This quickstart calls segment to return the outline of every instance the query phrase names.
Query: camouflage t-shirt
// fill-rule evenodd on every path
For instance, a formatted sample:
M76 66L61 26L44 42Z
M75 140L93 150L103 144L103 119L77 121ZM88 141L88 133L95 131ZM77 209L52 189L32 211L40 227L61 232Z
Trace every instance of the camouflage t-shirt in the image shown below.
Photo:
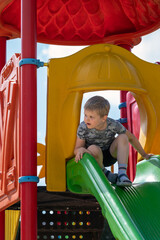
M109 118L107 118L107 125L106 129L103 130L89 129L83 120L80 124L77 131L77 136L81 139L85 140L85 142L86 148L90 146L91 145L95 145L99 146L102 150L108 149L111 144L115 138L116 133L117 134L121 134L126 132L126 128L119 122L113 119Z

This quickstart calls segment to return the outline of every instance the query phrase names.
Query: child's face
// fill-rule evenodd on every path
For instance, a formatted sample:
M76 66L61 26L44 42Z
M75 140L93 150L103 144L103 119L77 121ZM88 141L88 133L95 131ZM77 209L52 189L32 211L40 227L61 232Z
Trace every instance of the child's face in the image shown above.
M106 122L107 116L108 115L106 115L102 117L97 113L97 111L84 110L84 121L89 129L90 129L94 128L98 130L102 130L106 128L107 124Z

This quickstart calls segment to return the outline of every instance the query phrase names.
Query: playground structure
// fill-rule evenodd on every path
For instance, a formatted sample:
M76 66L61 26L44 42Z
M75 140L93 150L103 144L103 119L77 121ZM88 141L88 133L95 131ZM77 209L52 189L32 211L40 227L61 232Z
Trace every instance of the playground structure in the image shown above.
M36 60L36 41L54 44L76 45L99 44L87 48L72 56L61 59L50 59L48 66L48 93L46 159L45 165L47 191L65 192L67 182L67 188L76 193L92 193L100 203L103 214L108 221L114 236L118 239L159 239L159 233L153 225L148 233L140 222L145 221L149 227L155 218L157 229L159 229L159 223L157 217L158 212L159 186L159 157L154 157L149 162L144 161L138 165L138 173L135 179L135 186L127 191L112 187L104 177L98 167L86 155L82 162L76 165L72 160L67 163L67 178L66 174L66 160L72 159L77 126L79 121L81 101L84 92L100 90L112 90L131 91L138 104L141 122L140 141L147 152L159 153L160 112L158 107L159 97L159 79L160 69L159 65L148 63L136 57L127 50L140 42L140 37L159 28L160 24L160 1L149 1L142 3L135 1L131 5L130 1L108 1L107 4L97 0L87 1L57 1L21 0L21 28L20 24L20 1L7 0L0 3L1 20L0 25L1 76L1 182L0 206L1 210L0 220L1 224L0 239L5 239L4 228L4 210L20 200L21 204L21 240L37 239L37 148L37 107L36 70L44 64ZM22 36L22 50L21 55L15 54L5 66L6 39L15 38ZM155 196L154 211L149 214L149 218L137 222L137 218L141 219L152 200L145 201L151 194ZM130 178L134 179L136 162L130 161ZM95 179L99 179L104 187L98 192L96 184L91 176L94 172ZM139 209L134 207L143 202L145 206L138 216ZM137 125L129 117L133 133ZM110 196L113 205L109 207L106 196ZM120 208L119 215L113 213L115 208ZM131 103L131 117L135 112ZM121 98L126 98L126 93L122 92ZM99 196L104 196L105 200L100 201ZM127 226L126 231L122 228L123 223ZM151 178L146 180L143 176L148 176ZM122 219L122 226L119 219L120 215ZM14 233L10 239L15 239ZM16 219L20 218L18 212ZM38 17L36 22L36 11ZM110 195L114 195L113 199Z

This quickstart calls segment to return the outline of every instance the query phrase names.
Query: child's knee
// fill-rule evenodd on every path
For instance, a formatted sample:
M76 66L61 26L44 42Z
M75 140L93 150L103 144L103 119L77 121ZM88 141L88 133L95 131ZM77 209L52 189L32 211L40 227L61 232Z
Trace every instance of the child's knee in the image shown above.
M102 151L101 148L95 145L92 145L88 147L88 149L93 155L97 157L102 155Z
M95 145L92 145L88 147L88 149L91 154L96 160L102 169L103 165L103 156L101 148Z
M128 138L126 134L120 134L119 136L118 134L117 141L118 143L123 144L128 144L129 142Z

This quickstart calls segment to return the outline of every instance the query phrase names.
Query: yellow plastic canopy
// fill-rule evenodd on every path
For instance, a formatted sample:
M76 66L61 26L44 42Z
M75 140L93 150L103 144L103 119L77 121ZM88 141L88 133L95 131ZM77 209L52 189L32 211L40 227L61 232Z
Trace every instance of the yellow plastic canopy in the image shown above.
M101 45L90 46L71 56L59 59L51 59L49 63L48 78L48 99L47 122L47 143L46 166L47 190L52 191L66 191L66 160L72 158L76 136L76 133L79 122L83 93L98 90L124 90L131 91L137 102L139 107L141 122L140 141L146 152L151 152L157 155L160 151L159 141L160 129L160 110L159 106L160 100L160 96L159 92L160 86L160 67L159 65L146 62L138 58L128 51L118 46L106 44L99 44Z

